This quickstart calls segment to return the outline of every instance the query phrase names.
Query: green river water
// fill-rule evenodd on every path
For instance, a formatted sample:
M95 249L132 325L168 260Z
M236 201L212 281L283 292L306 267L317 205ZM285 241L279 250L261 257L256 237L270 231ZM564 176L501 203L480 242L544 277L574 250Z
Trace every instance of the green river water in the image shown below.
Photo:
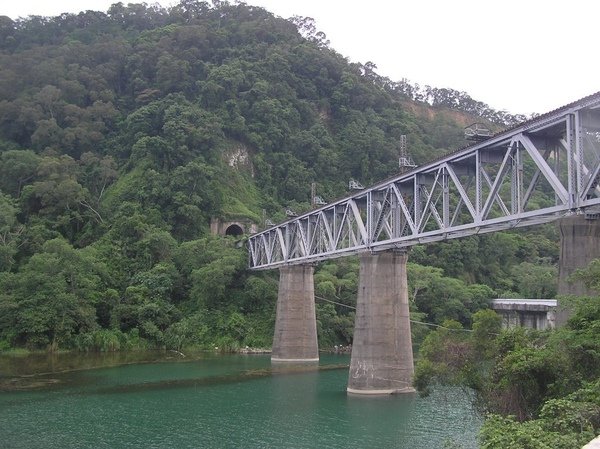
M439 389L426 399L415 396L355 397L346 395L349 355L322 355L319 367L295 368L271 366L270 355L236 355L188 354L185 358L172 353L83 355L64 354L57 356L0 357L0 448L357 448L404 448L408 449L477 448L477 434L482 420L472 409L466 393L458 389Z

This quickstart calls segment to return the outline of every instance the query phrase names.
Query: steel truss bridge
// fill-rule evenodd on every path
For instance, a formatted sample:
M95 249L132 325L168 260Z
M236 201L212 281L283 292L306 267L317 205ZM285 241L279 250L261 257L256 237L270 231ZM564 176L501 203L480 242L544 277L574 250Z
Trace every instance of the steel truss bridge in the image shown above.
M352 195L279 224L249 237L249 264L251 269L269 269L285 265L309 263L367 251L374 252L396 248L401 249L414 245L548 222L573 213L584 213L595 217L600 211L600 92L592 95L497 134L484 141L464 148L405 173L395 176Z

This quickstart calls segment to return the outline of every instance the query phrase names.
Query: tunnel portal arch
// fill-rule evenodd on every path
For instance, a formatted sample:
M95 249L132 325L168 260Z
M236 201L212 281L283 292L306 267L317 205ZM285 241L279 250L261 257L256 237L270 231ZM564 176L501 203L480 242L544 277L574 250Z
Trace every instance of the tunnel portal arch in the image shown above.
M227 236L240 237L246 234L256 233L258 229L257 225L252 221L245 219L224 219L213 217L210 224L211 234L222 236Z
M237 237L243 235L244 231L242 227L238 224L234 223L227 227L225 231L225 235L228 236L232 236Z

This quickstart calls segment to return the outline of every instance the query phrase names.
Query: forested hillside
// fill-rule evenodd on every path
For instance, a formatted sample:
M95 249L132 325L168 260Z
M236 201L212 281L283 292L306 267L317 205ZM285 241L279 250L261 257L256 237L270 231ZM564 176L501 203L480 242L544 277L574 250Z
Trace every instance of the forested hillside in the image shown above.
M310 208L310 184L316 181L318 194L327 200L345 195L350 177L365 185L397 172L400 135L407 135L410 154L418 164L465 145L463 127L483 117L494 130L523 118L496 111L460 92L395 82L376 74L374 65L350 63L332 48L310 18L283 20L260 8L239 4L185 0L172 8L116 3L106 12L89 11L56 17L0 18L0 348L108 350L150 347L179 349L186 346L232 348L245 345L271 346L278 273L251 273L246 270L246 253L233 239L210 236L210 218L245 218L262 226L263 213L273 221L283 219L286 206L298 212ZM470 325L471 315L498 294L548 298L554 294L557 239L552 225L535 231L502 233L413 249L409 275L413 311L423 319L438 323L449 317ZM357 262L351 259L322 264L315 276L317 295L350 305L356 300ZM317 304L320 345L351 342L353 316L347 309L327 303Z

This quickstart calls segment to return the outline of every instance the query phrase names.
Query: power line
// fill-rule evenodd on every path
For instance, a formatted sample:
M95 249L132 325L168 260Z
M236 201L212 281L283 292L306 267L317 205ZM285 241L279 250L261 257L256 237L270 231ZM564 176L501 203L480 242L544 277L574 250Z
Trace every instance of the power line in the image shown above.
M451 331L474 332L473 330L467 329L455 329L431 323L427 323L411 319L410 322L415 324L419 324L443 329ZM357 308L349 305L334 301L315 295L315 299L318 299L324 301L344 307L354 310Z
M321 297L315 295L315 299L319 299L324 301L338 305L354 310L356 310L356 308L352 306L334 301Z

